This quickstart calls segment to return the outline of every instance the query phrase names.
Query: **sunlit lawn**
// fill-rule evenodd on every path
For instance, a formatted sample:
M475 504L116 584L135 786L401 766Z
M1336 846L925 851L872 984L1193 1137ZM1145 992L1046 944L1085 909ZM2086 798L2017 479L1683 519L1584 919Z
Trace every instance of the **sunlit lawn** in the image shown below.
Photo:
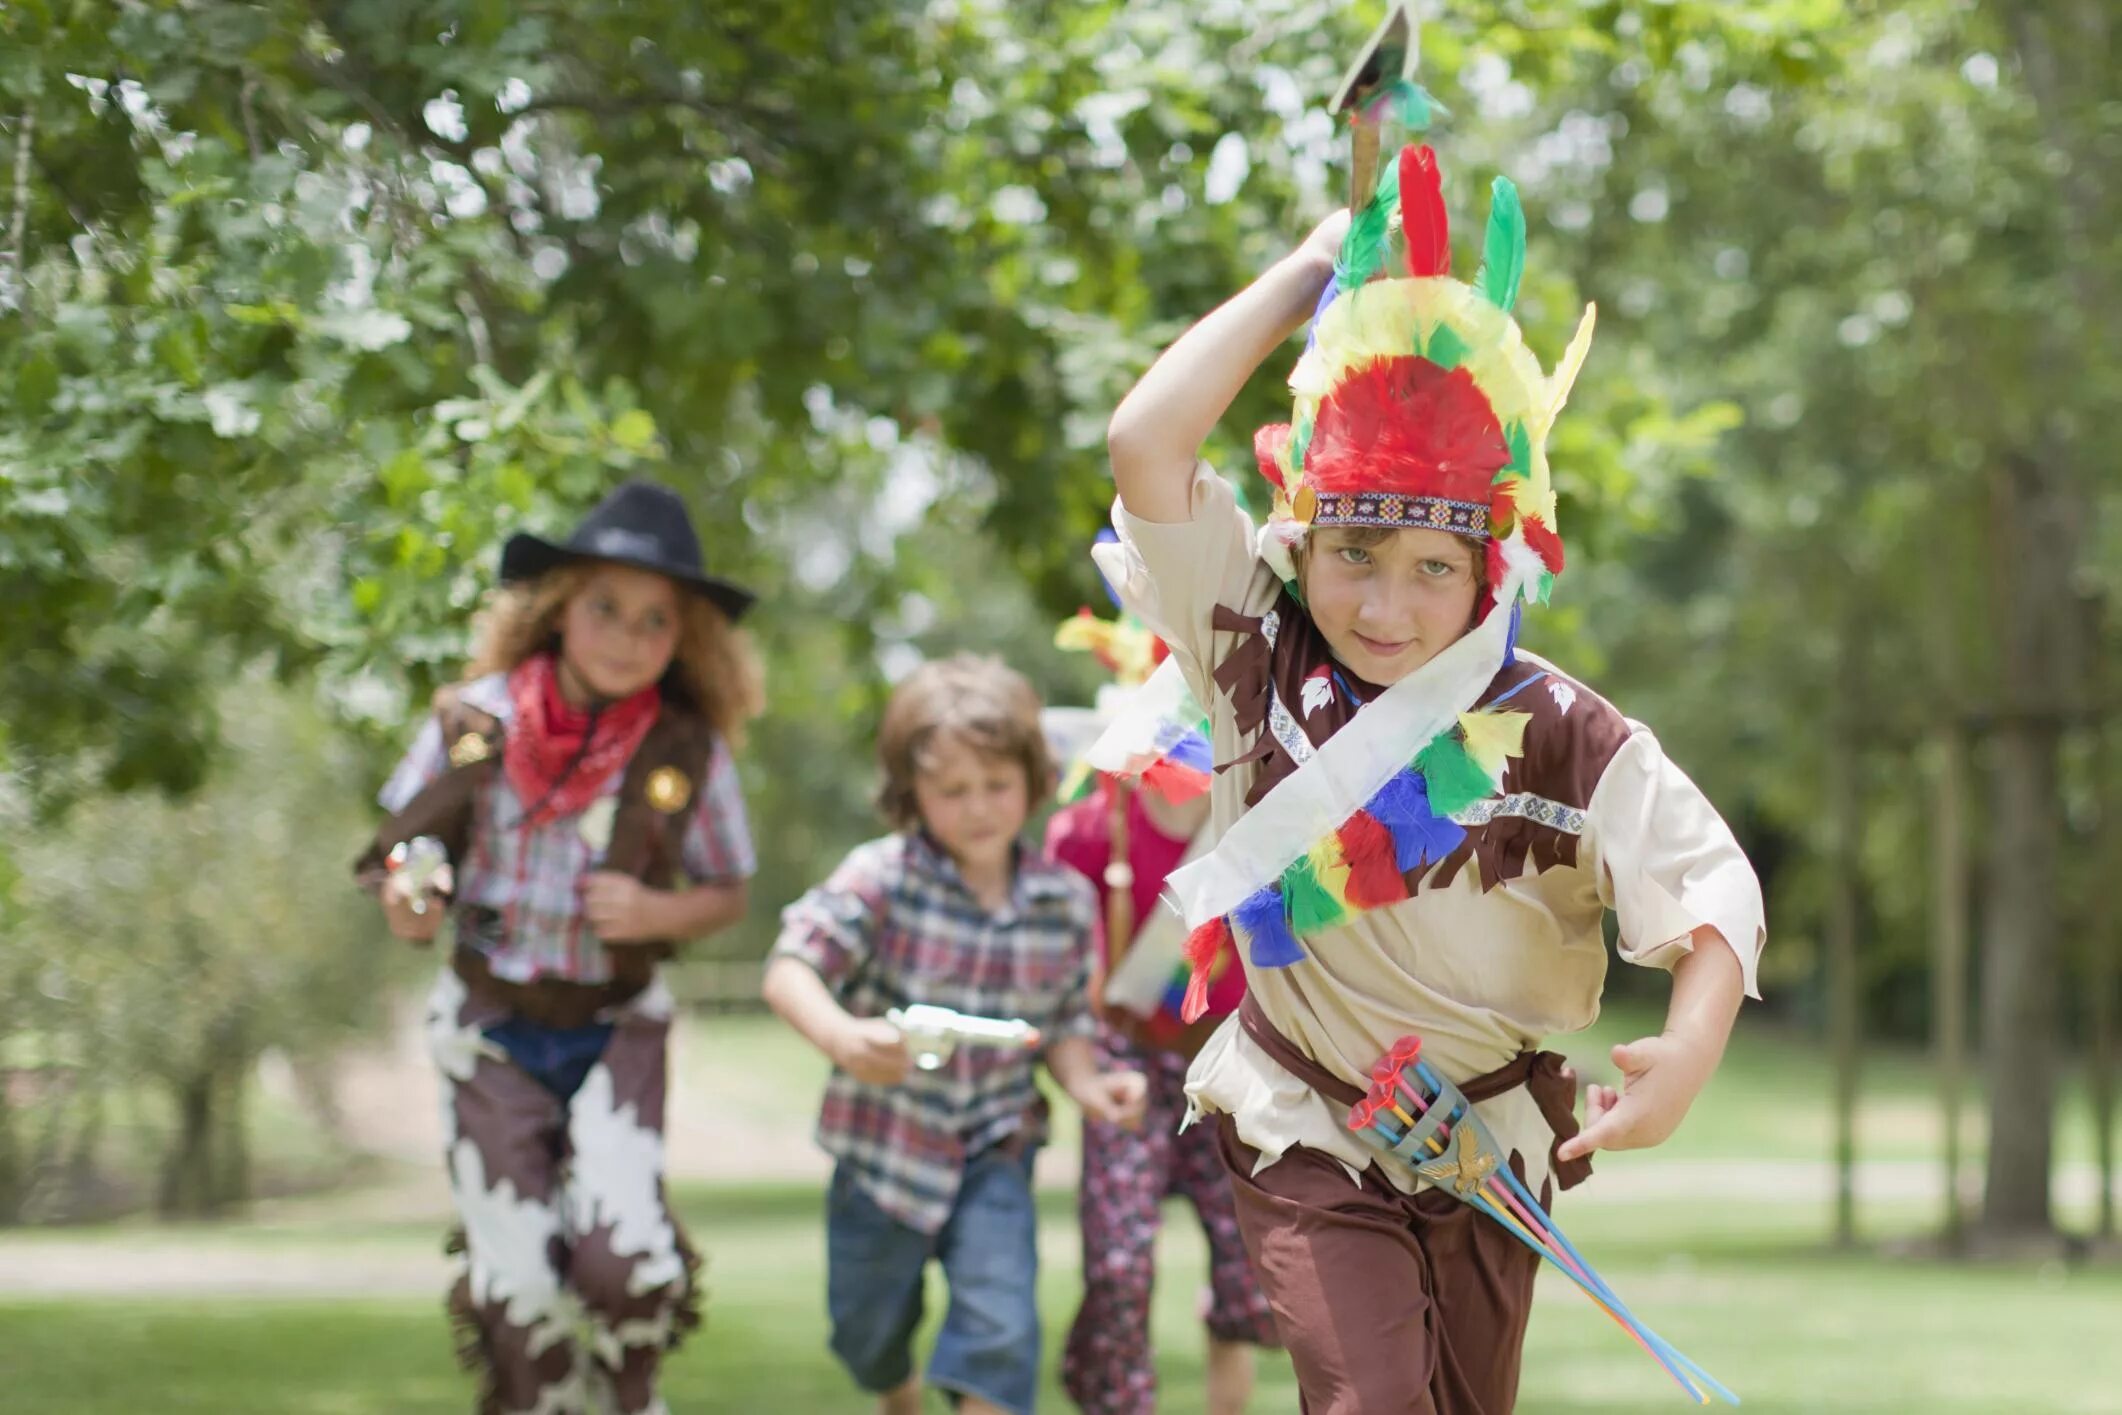
M1826 1252L1818 1202L1730 1204L1705 1191L1675 1202L1633 1201L1634 1175L1651 1175L1662 1158L1697 1160L1700 1174L1739 1173L1750 1159L1815 1160L1827 1135L1825 1066L1810 1050L1766 1030L1742 1031L1726 1069L1671 1147L1609 1162L1595 1199L1562 1207L1569 1232L1639 1313L1763 1412L2122 1411L2122 1267L1957 1267ZM469 1409L468 1386L452 1366L437 1297L348 1300L104 1299L0 1303L0 1412L109 1415L139 1411L213 1411L220 1415L420 1415ZM710 1257L708 1327L671 1366L668 1393L676 1411L852 1411L866 1408L824 1351L821 1197L809 1184L769 1183L682 1189L679 1203ZM1575 1412L1679 1409L1682 1400L1660 1371L1563 1282L1545 1283L1528 1348L1522 1412ZM236 1254L273 1248L325 1266L349 1254L422 1260L437 1240L433 1223L364 1223L322 1208L287 1219L168 1231L138 1224L0 1236L0 1268L30 1245L95 1239L120 1286L128 1252L211 1239ZM690 1030L682 1055L681 1082L720 1089L733 1072L758 1078L726 1104L756 1121L806 1125L816 1065L765 1019L713 1019ZM1203 1257L1197 1234L1183 1216L1169 1228L1155 1318L1167 1413L1202 1411L1200 1335L1193 1316ZM1888 1055L1872 1063L1865 1152L1879 1158L1920 1158L1932 1150L1934 1127L1919 1060ZM1080 1287L1071 1194L1049 1187L1043 1202L1041 1295L1049 1346L1047 1408L1065 1409L1052 1366ZM1866 1238L1921 1233L1938 1211L1933 1202L1865 1205ZM1266 1360L1255 1411L1292 1412L1297 1402L1285 1360ZM1572 1050L1589 1059L1652 1020L1624 1012ZM1068 1125L1041 1172L1065 1183L1074 1166ZM2090 1152L2080 1100L2060 1145L2064 1159Z
M1684 1206L1585 1204L1571 1219L1574 1235L1638 1312L1762 1411L2114 1411L2122 1385L2122 1269L1946 1268L1824 1253L1811 1209L1759 1208L1735 1215L1695 1201ZM435 1300L380 1301L92 1300L0 1305L0 1410L115 1415L139 1411L212 1411L227 1415L417 1415L468 1408ZM671 1367L670 1396L677 1411L830 1411L862 1408L823 1348L821 1241L816 1196L803 1189L689 1190L682 1204L711 1257L709 1325ZM1679 1401L1658 1370L1569 1287L1545 1285L1530 1339L1522 1411L1656 1410ZM1183 1221L1171 1227L1156 1317L1167 1412L1201 1411L1199 1341L1192 1314L1201 1265L1200 1243ZM1047 1197L1041 1289L1050 1347L1058 1344L1077 1292L1077 1255L1066 1195ZM279 1237L328 1254L361 1250L362 1232L322 1226ZM1296 1400L1285 1362L1268 1361L1255 1410L1292 1411ZM409 1227L383 1227L374 1239L392 1245L420 1241ZM1874 1212L1876 1230L1909 1226L1913 1214ZM1051 1385L1049 1407L1067 1408Z

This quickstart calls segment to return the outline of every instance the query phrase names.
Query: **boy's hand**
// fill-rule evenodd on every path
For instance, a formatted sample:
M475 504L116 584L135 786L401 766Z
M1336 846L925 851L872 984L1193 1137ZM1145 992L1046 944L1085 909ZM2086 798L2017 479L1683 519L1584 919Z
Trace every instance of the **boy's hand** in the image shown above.
M385 879L379 896L385 912L387 925L394 936L414 943L425 944L431 942L439 931L446 909L447 896L453 890L453 874L450 866L445 863L438 868L423 895L424 910L416 912L412 906L412 893L404 874L394 874Z
M1139 1129L1143 1121L1146 1107L1147 1081L1141 1073L1130 1071L1102 1071L1094 1074L1070 1093L1088 1118L1131 1131Z
M1338 257L1352 220L1350 211L1345 207L1334 212L1317 225L1298 248L1298 255L1305 260L1320 267L1323 273L1331 270Z
M902 1033L890 1022L882 1018L848 1018L845 1026L838 1030L829 1049L830 1058L838 1068L860 1082L873 1085L893 1085L903 1081L912 1068L913 1060Z
M1672 1134L1713 1071L1721 1049L1702 1046L1668 1033L1613 1047L1610 1058L1625 1080L1621 1092L1599 1085L1587 1086L1585 1127L1557 1150L1558 1159L1571 1160L1599 1150L1642 1149L1660 1144Z
M611 943L637 943L658 939L665 932L657 907L663 892L651 888L632 876L613 871L597 871L588 876L583 886L584 914L600 941Z

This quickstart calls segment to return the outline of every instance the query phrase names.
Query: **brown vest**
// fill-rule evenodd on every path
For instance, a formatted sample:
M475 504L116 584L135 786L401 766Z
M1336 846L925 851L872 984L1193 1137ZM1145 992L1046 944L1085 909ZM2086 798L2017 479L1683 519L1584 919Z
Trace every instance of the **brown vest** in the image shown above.
M669 888L676 879L687 821L711 759L714 733L705 719L667 701L627 765L602 868L633 876L652 888ZM394 845L424 834L441 839L453 863L462 862L469 844L477 795L501 768L504 729L497 717L464 703L453 685L438 691L433 704L452 765L381 826L353 870L364 888L378 889L386 875L385 859ZM477 951L460 947L452 963L469 985L507 1003L512 1010L552 1025L579 1025L597 1010L637 994L652 980L655 964L676 951L673 940L607 945L614 977L608 985L582 985L552 979L521 986L492 978ZM689 786L679 804L660 809L650 800L649 778L664 767L675 770Z
M1321 747L1383 689L1337 673L1324 637L1286 589L1273 608L1259 616L1241 615L1221 604L1214 608L1214 627L1242 636L1214 673L1215 683L1229 695L1240 734L1257 733L1249 748L1215 768L1220 772L1256 763L1246 799L1249 809L1300 765L1278 733L1300 733L1313 749ZM1529 714L1523 756L1512 761L1505 794L1528 795L1544 803L1535 816L1557 807L1572 813L1585 811L1603 773L1632 730L1620 712L1582 685L1519 658L1496 674L1477 707L1507 701L1508 709ZM1427 867L1407 875L1408 893L1449 886L1462 870L1473 867L1485 892L1507 879L1578 864L1578 833L1524 814L1501 813L1466 828L1466 839L1434 869ZM1307 704L1306 686L1322 669L1329 670L1323 691ZM1552 676L1561 695L1537 681Z

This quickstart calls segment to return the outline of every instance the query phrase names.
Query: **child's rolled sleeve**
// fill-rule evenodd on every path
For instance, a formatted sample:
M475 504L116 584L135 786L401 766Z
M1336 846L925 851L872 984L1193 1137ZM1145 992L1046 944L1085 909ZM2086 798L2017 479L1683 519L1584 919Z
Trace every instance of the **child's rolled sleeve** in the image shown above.
M448 768L448 756L439 719L430 714L404 756L393 770L378 794L377 801L384 810L394 815L404 810L418 794Z
M1758 998L1757 963L1765 938L1765 911L1758 878L1725 821L1693 782L1663 752L1653 734L1639 727L1611 760L1590 800L1588 832L1602 902L1617 911L1622 958L1633 963L1669 969L1693 948L1693 931L1707 925L1721 936L1740 962L1746 996Z
M860 850L842 863L826 881L806 892L783 911L781 932L769 957L793 957L811 966L829 986L839 987L855 975L873 956L886 907L886 885Z
M1263 599L1271 600L1275 582L1255 552L1255 531L1229 485L1204 462L1197 466L1191 492L1191 519L1182 523L1151 522L1133 515L1116 499L1111 515L1118 542L1100 547L1093 553L1122 603L1161 636L1180 659L1198 699L1209 702L1208 674L1221 657L1213 618L1219 603L1241 613L1253 613Z

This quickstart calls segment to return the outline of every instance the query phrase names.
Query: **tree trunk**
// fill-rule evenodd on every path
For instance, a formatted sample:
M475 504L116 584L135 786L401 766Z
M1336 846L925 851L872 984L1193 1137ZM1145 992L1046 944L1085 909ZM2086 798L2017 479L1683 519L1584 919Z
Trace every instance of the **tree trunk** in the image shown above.
M12 1113L5 1093L6 1077L0 1072L0 1227L9 1226L19 1222L23 1190L20 1162Z
M202 1071L185 1078L174 1087L178 1129L165 1156L157 1205L164 1218L201 1217L209 1211L212 1202L211 1149L214 1089L212 1072Z
M1956 1249L1964 1242L1965 1217L1959 1197L1963 1081L1966 1066L1968 921L1966 774L1962 733L1957 725L1940 729L1936 735L1937 771L1933 844L1933 1034L1943 1133L1944 1229L1947 1246Z
M224 1070L219 1077L211 1174L212 1202L216 1208L246 1200L250 1195L250 1166L245 1108L247 1067L238 1061Z
M2106 5L2093 0L1995 5L2050 151L2062 254L2060 306L2042 325L2036 356L2050 400L2033 445L2012 450L1994 466L1992 523L2001 652L1991 893L1982 967L1984 1047L1990 1092L1990 1142L1982 1226L1987 1236L2003 1239L2053 1235L2049 1195L2056 1060L2053 1036L2060 1011L2056 857L2065 837L2057 760L2062 718L2081 706L2078 637L2082 612L2072 580L2088 509L2077 479L2083 444L2076 419L2103 413L2085 379L2086 360L2103 352L2104 316L2112 310L2103 245L2113 227L2098 146L2100 106L2108 101L2114 52Z
M2116 1070L2118 1063L2115 1032L2118 973L2122 973L2122 909L2089 910L2084 929L2087 954L2089 1096L2093 1119L2099 1189L2095 1235L2104 1242L2116 1237L2115 1173ZM2122 858L2122 799L2117 798L2116 785L2122 782L2122 723L2108 724L2104 734L2106 779L2111 787L2103 798L2098 831L2099 859L2111 863ZM2109 679L2122 679L2110 668Z
M1836 1181L1834 1240L1838 1247L1852 1247L1856 1241L1856 1119L1861 1045L1861 987L1858 967L1860 810L1860 744L1856 739L1860 631L1853 626L1844 631L1837 722L1827 751L1831 841L1829 867L1830 893L1826 923L1826 989L1833 1076L1833 1144Z
M1995 783L1989 904L1981 968L1983 1042L1989 1091L1989 1139L1982 1227L1993 1240L2051 1235L2050 1183L2057 1058L2054 1035L2060 1010L2057 858L2065 836L2058 761L2061 724L2076 698L2072 636L2080 612L2070 579L2075 560L2071 494L2056 458L2016 455L2005 457L1993 482L1993 545L2002 670L1999 718L1991 749Z
M68 1154L64 1163L64 1186L67 1193L85 1200L91 1195L97 1176L97 1158L104 1126L107 1098L105 1089L99 1081L84 1087L81 1097L81 1114L70 1141Z

